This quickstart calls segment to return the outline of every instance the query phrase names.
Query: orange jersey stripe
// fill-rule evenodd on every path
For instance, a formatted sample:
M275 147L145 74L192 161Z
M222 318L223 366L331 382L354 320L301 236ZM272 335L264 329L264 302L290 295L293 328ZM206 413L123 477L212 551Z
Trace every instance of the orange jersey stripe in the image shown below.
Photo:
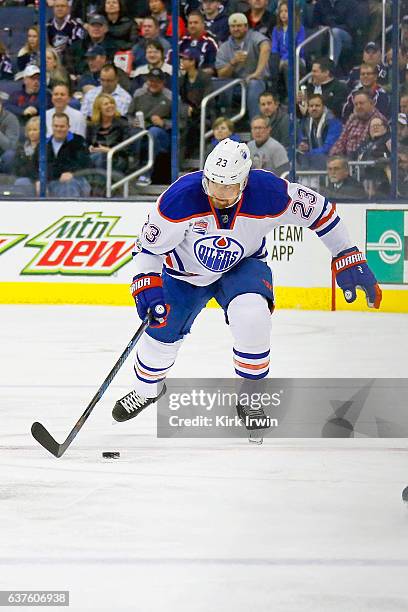
M254 370L258 370L263 369L269 366L270 361L268 360L265 362L261 364L248 364L243 362L237 361L239 360L234 359L234 364L242 368Z

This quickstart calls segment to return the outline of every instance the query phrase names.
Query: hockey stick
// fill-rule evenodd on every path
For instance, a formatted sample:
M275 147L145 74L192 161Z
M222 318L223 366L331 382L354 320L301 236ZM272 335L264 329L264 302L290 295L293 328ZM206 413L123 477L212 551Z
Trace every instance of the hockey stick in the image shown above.
M90 415L98 401L100 400L129 355L150 323L151 318L150 313L143 321L112 369L100 387L84 412L78 420L64 442L60 444L56 441L42 424L38 422L33 423L31 430L33 437L47 450L57 458L62 456L73 441L80 430Z

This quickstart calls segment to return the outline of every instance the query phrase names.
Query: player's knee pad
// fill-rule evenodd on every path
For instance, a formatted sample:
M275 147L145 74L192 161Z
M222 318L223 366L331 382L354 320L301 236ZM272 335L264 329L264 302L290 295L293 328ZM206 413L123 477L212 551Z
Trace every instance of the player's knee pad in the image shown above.
M243 294L233 299L228 307L228 318L234 340L233 357L235 372L242 377L252 379L259 379L264 377L268 374L269 368L270 339L271 327L271 315L266 298L259 294Z
M239 349L251 351L252 350L261 352L263 350L269 349L270 344L271 322L271 315L266 298L260 294L251 293L239 295L230 302L227 312L229 322L234 341L234 346Z

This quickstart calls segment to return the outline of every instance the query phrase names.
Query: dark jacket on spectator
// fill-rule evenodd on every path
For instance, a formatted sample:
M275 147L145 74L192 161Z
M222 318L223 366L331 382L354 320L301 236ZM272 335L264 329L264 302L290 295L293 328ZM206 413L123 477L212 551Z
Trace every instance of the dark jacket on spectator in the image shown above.
M364 176L365 178L374 182L375 191L386 194L390 187L388 179L385 170L388 165L387 161L390 157L390 151L386 144L389 143L391 136L389 130L387 133L377 138L372 139L369 136L366 141L362 143L357 153L357 159L360 161L375 161L377 165L365 167Z
M5 103L6 109L19 118L25 121L31 118L23 115L24 110L30 106L35 107L39 112L39 94L27 94L25 88L24 83L21 89L17 91L11 93L9 99ZM47 110L51 105L50 96L48 93L47 98Z
M390 116L390 99L388 94L381 86L377 85L376 87L370 90L375 106L380 113L388 119ZM361 85L357 85L349 95L343 107L342 114L342 119L345 123L354 111L353 94L359 90L366 91L366 89Z
M136 23L126 16L122 16L115 24L108 21L108 32L113 42L115 52L122 50L130 50L138 38Z
M48 181L58 180L63 173L68 172L74 173L81 170L91 167L88 148L83 137L69 132L67 137L58 152L57 156L55 156L51 137L47 139L47 169ZM39 147L37 147L34 156L34 166L38 168Z
M72 45L65 50L63 61L69 73L76 75L81 75L84 71L88 70L88 64L85 55L90 47L95 46L88 34L83 38L85 39L75 41ZM114 54L117 50L117 45L115 40L107 33L103 41L96 43L105 49L107 57L107 62L112 61Z
M362 184L353 177L349 176L340 183L335 184L331 184L327 187L321 188L321 192L325 197L330 198L335 202L337 198L348 199L346 198L355 199L365 198L367 194L366 193Z
M356 0L318 0L314 6L313 21L313 27L328 26L332 28L339 28L344 30L351 34L356 30L363 26L360 8Z
M249 9L245 14L248 20L248 24L250 28L256 30L270 39L271 39L273 30L276 24L276 16L267 10L266 9L261 18L258 22L254 23L252 22L250 17L251 13Z
M103 145L112 148L129 137L129 130L128 121L121 117L113 119L112 125L108 128L104 128L101 124L97 124L89 123L87 131L87 143L94 146Z
M0 112L0 153L8 150L12 150L16 149L19 138L20 130L18 119L10 112L3 108Z
M28 64L34 64L39 65L39 53L36 52L32 53L24 52L24 48L19 51L17 58L17 68L18 72L22 72Z
M0 55L0 80L12 80L14 76L13 66L11 58L8 55L4 54L5 55Z
M310 81L307 85L307 95L309 96L313 93L321 93L324 104L336 117L340 118L347 93L346 92L346 85L337 79L334 78L321 86L315 86Z
M198 70L197 78L193 83L189 81L187 73L181 78L180 89L180 94L182 101L193 109L193 114L191 118L199 119L202 99L212 90L212 86L211 77L206 73L201 70Z
M25 177L30 179L34 181L38 179L38 167L35 162L35 149L32 149L28 142L18 145L14 162L14 166L15 168L14 172L16 176L21 177ZM37 163L38 165L38 157L37 159Z
M221 6L219 12L214 19L207 19L204 14L205 28L209 35L213 37L219 43L224 42L228 38L230 34L228 22L228 17L227 12L225 6Z

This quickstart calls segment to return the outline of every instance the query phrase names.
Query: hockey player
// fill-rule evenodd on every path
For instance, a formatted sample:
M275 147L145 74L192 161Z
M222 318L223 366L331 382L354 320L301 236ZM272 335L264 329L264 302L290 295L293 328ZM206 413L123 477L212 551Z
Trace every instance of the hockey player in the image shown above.
M143 319L151 312L152 322L137 346L134 389L115 403L112 415L116 421L125 421L134 417L164 394L166 389L164 381L193 322L210 298L215 297L223 309L233 337L233 360L236 374L244 381L258 381L267 376L269 368L271 316L274 305L272 273L266 261L266 234L279 224L294 224L309 228L317 234L332 253L332 266L347 303L356 300L356 288L364 289L369 307L380 308L381 290L362 253L350 240L345 226L331 203L321 195L297 183L290 183L267 171L252 169L248 146L225 138L208 155L203 171L193 172L178 179L159 197L156 209L149 216L141 231L139 248L134 257L134 274L132 288L139 316ZM264 411L237 405L238 414L246 423L249 430L256 428Z

